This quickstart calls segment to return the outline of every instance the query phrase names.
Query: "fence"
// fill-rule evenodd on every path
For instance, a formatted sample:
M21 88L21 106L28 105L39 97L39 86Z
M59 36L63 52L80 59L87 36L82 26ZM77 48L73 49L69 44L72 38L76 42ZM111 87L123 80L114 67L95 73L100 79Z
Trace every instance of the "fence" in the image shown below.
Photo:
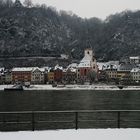
M82 110L83 111L79 110L75 111L32 111L12 112L0 112L0 131L15 131L30 130L34 131L35 130L40 130L61 129L68 129L97 128L140 128L140 110Z

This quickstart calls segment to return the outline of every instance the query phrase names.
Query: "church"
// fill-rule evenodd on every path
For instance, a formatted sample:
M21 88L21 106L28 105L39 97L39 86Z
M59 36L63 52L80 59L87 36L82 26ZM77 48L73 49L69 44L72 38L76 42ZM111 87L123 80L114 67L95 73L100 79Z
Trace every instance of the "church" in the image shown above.
M97 76L98 69L95 56L92 49L91 48L87 48L87 50L86 48L84 52L84 56L83 58L80 62L78 66L77 77L77 78L82 80L85 81L89 81L89 74L94 73L96 76L95 75L95 80L97 80Z

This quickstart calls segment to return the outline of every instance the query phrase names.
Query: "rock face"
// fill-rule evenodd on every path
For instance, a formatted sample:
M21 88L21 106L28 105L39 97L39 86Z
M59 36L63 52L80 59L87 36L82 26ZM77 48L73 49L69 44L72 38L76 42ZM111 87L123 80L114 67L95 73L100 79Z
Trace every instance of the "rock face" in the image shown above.
M19 6L4 7L0 6L0 57L4 58L11 57L16 57L39 56L60 56L61 54L65 54L69 55L73 59L81 59L83 56L83 52L85 48L92 47L95 51L95 53L97 60L102 60L106 61L110 59L114 60L126 57L131 55L139 55L140 49L140 40L139 42L140 34L140 11L135 12L127 11L123 12L119 14L109 16L106 20L103 21L97 18L83 19L73 14L70 14L64 11L59 12L49 7L35 7L29 8L17 5Z

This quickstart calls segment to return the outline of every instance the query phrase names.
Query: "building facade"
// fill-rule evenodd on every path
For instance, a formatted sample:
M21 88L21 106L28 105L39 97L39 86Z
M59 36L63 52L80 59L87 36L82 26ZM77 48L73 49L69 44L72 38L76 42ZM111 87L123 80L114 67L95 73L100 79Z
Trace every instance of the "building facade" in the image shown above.
M140 69L138 68L134 68L131 70L131 74L132 80L136 82L136 81L139 82L140 82Z
M140 57L138 56L134 56L136 57L129 57L130 63L133 64L140 64Z
M62 69L57 68L57 69L54 70L54 81L58 82L62 82L62 76L63 72Z
M50 84L54 83L54 70L52 69L50 69L47 74L47 79Z
M13 83L18 82L31 82L31 78L32 68L28 67L26 68L13 68L11 72L12 76L12 81Z
M77 76L76 71L77 70L73 69L69 68L69 69L63 71L63 79L62 77L64 83L65 82L67 84L72 84L76 83L77 79L77 78L76 74Z
M117 79L117 69L107 69L105 70L107 75L109 76L107 77L111 80L113 80Z
M11 84L12 82L12 75L10 71L6 71L8 72L5 72L5 84Z
M45 69L43 68L34 68L32 71L31 79L31 83L34 84L44 84L45 82Z

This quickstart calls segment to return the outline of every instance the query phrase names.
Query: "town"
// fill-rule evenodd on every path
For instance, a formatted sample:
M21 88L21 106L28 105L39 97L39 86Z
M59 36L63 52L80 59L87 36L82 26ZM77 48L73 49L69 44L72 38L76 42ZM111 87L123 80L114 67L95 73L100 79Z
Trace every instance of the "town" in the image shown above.
M50 84L55 85L60 84L58 85L75 84L91 84L98 83L115 84L134 85L139 85L140 83L140 57L138 56L133 57L129 57L129 59L124 61L117 61L101 62L97 62L93 51L91 48L89 48L84 50L84 56L82 60L78 63L73 63L68 66L64 69L61 65L60 67L59 64L54 67L41 67L43 68L35 67L17 67L10 69L0 68L0 84L15 84L20 82L24 85L29 84Z

